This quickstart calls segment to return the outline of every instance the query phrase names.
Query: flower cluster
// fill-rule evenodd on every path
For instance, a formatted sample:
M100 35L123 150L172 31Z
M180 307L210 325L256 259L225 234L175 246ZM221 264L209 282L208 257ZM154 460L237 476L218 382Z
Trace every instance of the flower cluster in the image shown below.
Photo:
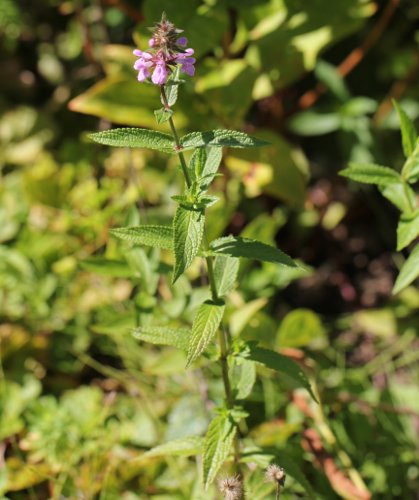
M185 48L188 42L185 37L178 37L182 30L177 29L174 24L167 20L163 13L162 19L152 30L152 37L149 41L149 51L142 51L136 48L133 52L138 58L134 65L134 69L138 71L138 81L143 82L151 76L151 81L157 85L164 85L172 71L179 65L182 72L183 72L193 77L195 70L194 64L196 60L192 57L194 50L190 48Z

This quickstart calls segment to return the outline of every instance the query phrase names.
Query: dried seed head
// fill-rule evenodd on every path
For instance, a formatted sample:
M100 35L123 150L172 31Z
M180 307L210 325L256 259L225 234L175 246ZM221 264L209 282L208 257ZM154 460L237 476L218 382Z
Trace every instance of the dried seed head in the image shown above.
M239 476L230 476L232 477L227 477L220 480L218 484L221 492L226 500L241 500L243 496L243 488L241 480Z
M151 41L151 45L153 48L160 49L166 52L179 51L178 42L179 34L184 31L180 29L177 29L175 25L168 20L164 11L162 15L161 21L156 24L153 28L149 28L153 33Z
M275 464L272 464L267 467L265 474L265 477L267 481L276 483L283 487L285 483L286 477L286 475L284 469Z

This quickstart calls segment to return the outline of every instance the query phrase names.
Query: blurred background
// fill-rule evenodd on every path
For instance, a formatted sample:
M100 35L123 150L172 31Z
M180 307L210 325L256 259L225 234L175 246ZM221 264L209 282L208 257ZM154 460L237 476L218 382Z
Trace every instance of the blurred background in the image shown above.
M223 399L218 373L203 366L185 373L185 355L169 348L158 349L136 342L129 329L163 317L188 325L206 292L197 260L188 276L170 288L171 257L118 242L107 235L110 227L143 223L169 223L175 209L171 197L182 187L175 160L150 151L105 148L86 141L86 132L107 129L114 124L156 128L153 110L160 106L157 88L135 81L133 47L147 47L148 31L164 12L184 31L197 56L196 75L183 84L174 119L181 132L234 127L270 141L271 147L248 152L227 151L214 190L221 200L209 210L209 235L239 234L275 244L307 267L291 274L271 264L241 263L240 290L230 294L228 320L230 332L287 351L304 363L319 391L322 411L310 409L291 382L263 372L258 378L246 406L251 443L276 450L292 470L283 498L415 498L419 489L418 446L419 414L418 369L419 291L413 285L395 297L390 292L404 256L396 253L397 211L372 187L352 184L337 174L350 161L367 161L399 168L403 162L398 121L390 100L397 99L413 121L419 116L419 4L414 0L309 0L67 0L1 0L0 5L0 380L0 499L185 499L216 498L214 491L202 497L195 462L187 458L132 460L157 443L206 431L214 402ZM249 487L252 499L270 498L262 477L254 475ZM360 493L360 476L371 494Z

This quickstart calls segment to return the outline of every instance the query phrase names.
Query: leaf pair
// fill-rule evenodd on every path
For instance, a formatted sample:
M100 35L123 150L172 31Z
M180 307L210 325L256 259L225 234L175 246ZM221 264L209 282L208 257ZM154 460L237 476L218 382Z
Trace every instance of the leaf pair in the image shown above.
M168 134L152 130L137 128L119 128L101 132L89 134L89 138L95 142L109 146L135 148L145 148L173 154L178 153L174 139ZM262 146L267 144L266 142L253 137L245 133L229 130L213 130L213 131L189 133L180 139L181 146L181 150L184 151L207 146L241 148Z

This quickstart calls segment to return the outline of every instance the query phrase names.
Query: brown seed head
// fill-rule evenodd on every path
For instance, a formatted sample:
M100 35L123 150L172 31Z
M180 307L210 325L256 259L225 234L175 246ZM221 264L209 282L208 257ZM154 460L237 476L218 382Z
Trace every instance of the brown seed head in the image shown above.
M221 492L226 500L241 500L243 497L243 486L241 480L239 476L231 476L220 480L218 484Z
M270 464L266 470L265 475L266 480L270 482L274 482L279 484L282 488L284 486L286 478L286 475L284 469L275 464Z

